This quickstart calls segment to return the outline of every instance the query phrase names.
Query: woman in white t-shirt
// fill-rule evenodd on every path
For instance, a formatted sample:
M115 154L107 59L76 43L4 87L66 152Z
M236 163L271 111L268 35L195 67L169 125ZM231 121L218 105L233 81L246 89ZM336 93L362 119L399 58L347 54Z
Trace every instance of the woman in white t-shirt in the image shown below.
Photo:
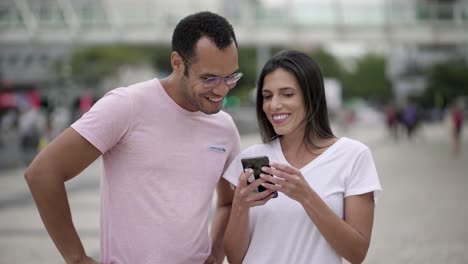
M342 257L353 264L363 262L369 247L373 223L375 202L381 188L374 162L369 148L361 143L345 137L336 138L330 128L322 76L318 65L307 54L297 51L285 51L275 56L266 63L259 77L256 106L259 125L263 143L249 147L239 154L230 165L224 177L236 186L230 217L224 239L226 254L230 263L297 263L342 263ZM262 177L248 184L252 171L243 172L241 158L268 155L271 168L263 167ZM257 192L259 185L266 187L266 191ZM272 200L274 190L280 195Z

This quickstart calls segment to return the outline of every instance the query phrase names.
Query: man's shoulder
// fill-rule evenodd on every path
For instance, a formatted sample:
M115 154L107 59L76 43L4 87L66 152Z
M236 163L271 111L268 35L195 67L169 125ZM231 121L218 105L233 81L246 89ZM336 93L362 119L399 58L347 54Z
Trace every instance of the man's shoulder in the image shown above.
M216 114L214 115L223 120L225 120L231 122L233 122L233 120L232 116L228 113L222 110L220 111Z
M235 128L235 123L233 119L230 114L222 110L217 113L213 114L206 114L205 113L204 118L214 120L217 125L226 126L231 128L234 126Z
M152 80L141 81L143 82L136 83L126 86L118 88L116 89L120 89L130 94L138 94L145 93L149 90L154 90L157 86L158 88L159 81L158 83L157 79L150 79Z
M154 94L158 91L156 90L158 82L155 81L155 79L150 80L125 86L115 88L107 92L105 96L111 95L116 96L125 100L129 100L137 103L133 103L139 105L137 104L144 103L140 100L144 100L152 98L151 94Z

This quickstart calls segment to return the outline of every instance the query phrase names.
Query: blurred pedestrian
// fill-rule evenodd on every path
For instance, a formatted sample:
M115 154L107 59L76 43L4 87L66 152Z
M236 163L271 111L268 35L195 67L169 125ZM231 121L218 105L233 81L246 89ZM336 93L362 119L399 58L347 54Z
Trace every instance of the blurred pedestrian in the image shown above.
M70 118L71 116L70 109L69 109L65 107L59 106L55 108L51 114L51 124L52 130L51 135L51 139L53 139L56 137L67 128L70 124Z
M46 129L46 119L45 115L37 105L32 105L28 103L20 104L20 113L18 121L18 130L20 141L20 148L22 152L23 160L28 163L31 161L31 156L35 155L38 147L41 136Z
M453 128L452 136L453 142L453 153L456 158L460 155L461 147L461 138L463 123L464 115L463 110L459 105L455 104L452 109L451 116Z
M85 93L79 99L79 111L80 115L82 115L90 110L93 104L94 103L92 98L89 94Z
M322 76L318 65L306 54L296 51L286 51L275 56L265 64L259 78L257 92L257 115L263 144L254 145L241 152L233 161L224 175L236 188L229 222L226 230L225 243L226 254L230 263L292 263L297 264L314 263L341 264L343 258L352 263L361 263L365 258L370 242L373 223L375 201L381 189L376 169L369 148L360 142L345 137L336 138L330 128ZM248 180L252 175L252 171L242 172L241 158L265 155L269 157L271 167L264 167L260 178L248 184ZM254 191L260 186L264 186L265 191ZM271 199L275 191L280 194L277 198Z
M54 129L51 115L48 115L50 116L46 118L46 123L44 131L43 130L42 135L40 135L38 144L37 149L38 147L38 151L41 151L53 140L54 136L53 131L54 133Z
M397 139L398 135L398 127L397 112L393 104L390 104L386 106L384 110L385 112L386 121L387 131L388 129L390 135L393 139Z
M238 66L237 42L232 27L225 18L210 12L201 12L188 16L180 21L173 32L171 60L172 73L164 79L154 79L110 91L76 122L53 141L39 154L26 171L25 176L46 228L58 249L67 263L98 263L87 255L73 223L65 189L64 182L73 178L103 154L104 173L101 179L100 252L101 262L106 264L115 263L155 264L160 263L221 263L224 257L222 241L225 227L229 216L232 192L227 181L220 178L226 167L240 149L240 138L232 118L221 110L223 99L241 77ZM218 190L218 202L211 230L211 240L208 227L214 189Z
M402 115L403 123L406 129L408 139L411 139L417 127L418 123L418 112L415 104L411 103L409 103L403 110Z

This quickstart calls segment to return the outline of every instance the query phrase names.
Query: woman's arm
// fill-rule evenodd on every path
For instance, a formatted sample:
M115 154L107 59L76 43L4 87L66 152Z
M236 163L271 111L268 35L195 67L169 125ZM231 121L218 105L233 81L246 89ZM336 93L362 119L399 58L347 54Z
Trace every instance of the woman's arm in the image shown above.
M343 256L346 260L352 263L361 263L365 258L369 247L373 223L374 209L373 192L360 195L351 196L344 199L344 220L335 214L313 189L310 187L299 170L290 166L279 164L272 164L272 168L264 168L264 172L277 176L275 177L265 174L261 174L262 178L273 183L271 184L264 182L263 186L273 191L275 190L283 193L301 204L310 218L324 237L336 251L339 255Z
M301 202L306 212L324 237L338 253L351 263L362 263L366 257L370 242L373 223L374 209L373 193L368 193L361 195L350 196L344 199L344 220L337 216L313 190L312 193Z
M221 177L218 183L217 188L217 200L216 207L212 223L210 232L212 241L212 249L211 254L209 259L217 263L222 263L225 256L223 241L231 209L234 192L230 187L228 181ZM204 263L210 263L208 260Z
M228 260L231 264L241 263L247 251L249 244L249 208L244 208L234 201L232 207L228 225L225 232L224 241L225 252Z
M228 261L233 264L242 263L249 246L249 211L251 207L265 204L272 196L272 192L268 190L260 193L255 193L254 190L264 181L261 179L257 179L249 185L247 183L248 178L252 175L252 171L250 168L246 173L242 173L239 179L238 185L235 192L228 225L225 232L224 239L224 243L225 251Z

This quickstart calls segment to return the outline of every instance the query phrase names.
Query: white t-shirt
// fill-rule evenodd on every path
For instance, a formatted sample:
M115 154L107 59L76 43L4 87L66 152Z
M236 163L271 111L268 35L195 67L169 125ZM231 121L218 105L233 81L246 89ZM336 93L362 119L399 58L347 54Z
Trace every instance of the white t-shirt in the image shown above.
M156 264L178 263L201 264L211 253L211 243L208 231L209 214L211 209L213 192L224 170L240 150L239 135L233 121L229 115L223 112L211 115L207 115L201 112L190 112L183 109L170 98L158 80L154 79L149 81L111 91L100 100L79 120L71 126L75 130L103 153L103 174L101 178L101 205L100 224L101 262L107 264Z
M279 197L269 201L264 205L251 208L250 213L249 228L250 244L243 263L250 264L276 263L281 264L285 263L304 264L314 263L341 264L342 259L320 233L300 203L288 197L280 192ZM309 184L325 202L339 217L343 218L344 197L372 192L376 201L381 188L377 173L371 153L368 147L361 143L348 138L342 137L319 156L300 170ZM242 170L240 159L246 157L267 155L270 160L278 163L289 164L282 153L279 138L267 144L255 145L244 150L235 158L224 175L227 180L236 186Z

